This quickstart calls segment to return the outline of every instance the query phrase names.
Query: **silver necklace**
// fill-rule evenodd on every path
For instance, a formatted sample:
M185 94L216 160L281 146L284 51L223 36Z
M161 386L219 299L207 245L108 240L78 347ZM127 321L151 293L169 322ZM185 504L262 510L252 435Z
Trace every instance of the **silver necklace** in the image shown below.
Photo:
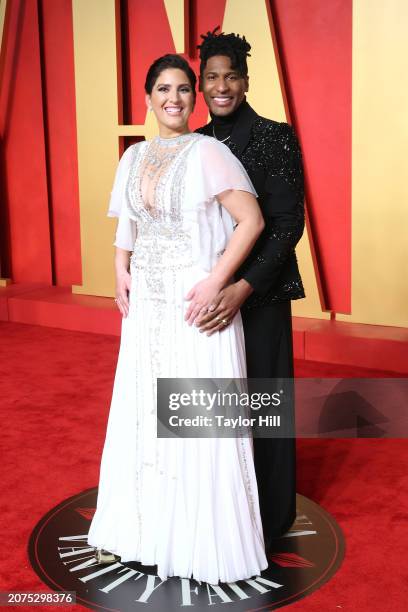
M216 136L214 126L213 124L212 129L214 138L218 141L222 143L223 143L230 139L231 136L230 135L223 139L218 139Z
M151 168L146 172L151 179L157 173L161 166L174 159L180 150L180 145L182 145L191 138L195 134L190 132L177 136L177 137L163 138L159 136L155 137L151 142L146 155L146 166Z

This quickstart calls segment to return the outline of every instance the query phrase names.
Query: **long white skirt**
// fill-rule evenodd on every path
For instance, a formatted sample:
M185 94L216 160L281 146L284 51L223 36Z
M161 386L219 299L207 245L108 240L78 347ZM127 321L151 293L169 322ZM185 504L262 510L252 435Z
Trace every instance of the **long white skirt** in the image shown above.
M240 314L221 332L209 337L183 321L187 305L185 296L190 288L207 274L197 268L159 271L147 274L145 270L131 266L132 281L129 316L122 320L121 342L100 472L97 507L89 532L88 544L118 554L122 561L138 561L145 565L157 565L159 577L163 580L171 576L191 578L213 584L241 580L257 575L267 567L253 458L252 440L248 438L166 439L156 437L156 377L226 378L246 376L244 338Z

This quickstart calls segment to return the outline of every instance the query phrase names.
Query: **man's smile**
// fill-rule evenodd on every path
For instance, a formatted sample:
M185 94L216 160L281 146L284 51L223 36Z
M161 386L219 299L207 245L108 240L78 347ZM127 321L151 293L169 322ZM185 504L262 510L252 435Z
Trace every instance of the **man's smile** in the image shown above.
M215 103L219 106L226 106L233 100L233 96L215 96L211 99L213 99Z

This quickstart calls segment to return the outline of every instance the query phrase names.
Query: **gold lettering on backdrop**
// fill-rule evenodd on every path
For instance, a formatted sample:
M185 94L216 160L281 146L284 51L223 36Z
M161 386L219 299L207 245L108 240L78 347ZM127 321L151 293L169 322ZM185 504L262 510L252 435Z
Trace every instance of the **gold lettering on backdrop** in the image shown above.
M115 221L106 217L109 197L118 161L118 144L120 136L143 136L148 139L157 134L157 127L152 113L147 113L145 125L118 125L118 79L121 75L117 73L115 0L72 0L73 14L74 46L79 182L82 267L83 284L71 287L74 293L103 296L114 296L113 248L108 248L114 241Z
M5 15L7 3L7 0L0 0L0 52L2 49L3 37L4 27Z
M353 122L352 133L353 147L352 172L352 315L338 315L339 320L372 324L406 327L408 323L408 290L407 275L408 243L407 238L408 216L408 184L406 178L406 154L408 142L408 123L406 115L408 104L408 85L406 77L406 59L408 55L408 5L406 0L391 0L386 2L353 2L353 73L352 94Z
M186 0L164 0L164 3L172 34L176 53L187 53L185 42L185 26L187 15L185 14L186 8Z
M150 139L158 132L152 113L147 113L145 125L118 125L118 78L116 53L115 0L73 0L74 52L75 69L81 236L83 285L73 287L73 292L91 295L113 296L114 278L112 259L113 249L107 247L113 243L115 222L106 217L108 200L118 159L118 136L140 135ZM250 85L249 100L260 114L281 121L286 121L278 69L278 59L275 55L269 23L264 0L256 0L249 5L245 0L227 0L223 26L223 30L244 33L253 45L252 56L249 60L250 74ZM327 316L321 309L307 231L298 248L299 261L308 297L294 304L294 314L321 318ZM165 5L177 50L181 50L184 39L184 2L180 0L165 0ZM265 65L268 73L265 79Z
M79 183L82 265L83 284L73 286L73 292L91 295L112 296L114 287L113 252L109 247L113 243L115 222L106 216L109 197L118 160L118 148L119 136L132 135L151 136L151 125L122 126L118 124L118 77L117 73L115 0L72 0L73 13L74 47Z
M72 0L73 14L74 46L79 186L82 265L83 286L73 286L73 292L95 295L112 295L113 282L112 249L107 248L113 241L113 224L106 218L108 195L112 187L114 171L118 161L118 116L115 5L114 0Z
M245 0L227 0L223 24L223 31L244 34L252 46L251 56L248 60L250 79L248 97L248 101L260 115L278 121L287 121L286 117L283 93L279 77L279 58L274 48L271 30L269 23L265 0L253 0L249 3ZM323 312L314 268L308 231L305 229L303 236L296 250L300 270L305 288L306 298L292 302L292 311L294 315L299 316L321 318L329 318L329 313Z

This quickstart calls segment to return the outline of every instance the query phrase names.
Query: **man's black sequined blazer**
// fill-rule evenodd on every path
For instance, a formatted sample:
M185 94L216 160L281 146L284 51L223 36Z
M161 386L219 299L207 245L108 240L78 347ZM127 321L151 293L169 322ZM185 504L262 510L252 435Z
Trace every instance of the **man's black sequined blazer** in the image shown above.
M273 302L297 299L305 296L295 253L295 246L301 238L304 227L304 188L301 150L293 128L286 123L281 123L260 117L245 100L240 109L239 118L233 127L230 139L225 143L245 167L258 195L258 199L266 224L251 253L236 274L236 280L243 278L253 287L254 291L244 304L245 308L268 305ZM212 122L196 131L209 136L213 136Z

